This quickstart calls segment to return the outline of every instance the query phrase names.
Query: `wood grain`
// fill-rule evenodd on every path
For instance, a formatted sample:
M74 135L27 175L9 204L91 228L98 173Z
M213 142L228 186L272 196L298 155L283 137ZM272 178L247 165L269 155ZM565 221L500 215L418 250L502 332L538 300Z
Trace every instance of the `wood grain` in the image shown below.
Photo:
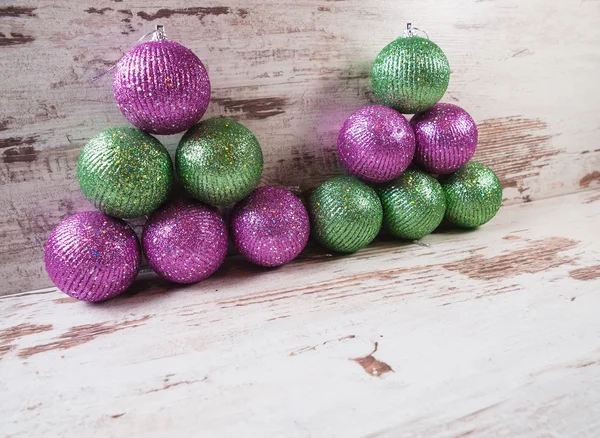
M597 437L600 426L600 329L598 315L600 278L597 273L600 242L595 238L600 212L600 201L584 203L592 191L507 207L490 223L473 232L451 230L427 236L419 245L383 239L351 256L308 257L277 269L261 269L239 260L229 260L223 270L201 283L183 288L147 275L122 297L95 305L69 299L53 288L0 297L0 436L165 436L264 436L315 437L416 436L439 437L558 436Z
M41 261L41 247L52 228L67 215L92 208L80 192L75 174L77 155L87 140L101 130L126 123L113 102L110 74L92 84L90 78L112 66L133 43L157 23L165 24L169 36L194 50L207 65L214 91L207 116L223 115L243 122L256 134L264 150L265 168L262 183L295 186L305 191L342 172L335 150L337 132L344 119L354 110L373 101L370 86L370 65L379 50L401 33L406 21L417 23L445 50L453 70L446 101L462 105L480 125L481 139L476 158L497 170L505 186L505 205L546 198L598 186L600 88L595 86L598 68L597 43L600 37L598 2L523 1L450 1L421 1L391 2L380 0L270 2L261 0L214 2L192 5L182 0L170 0L159 6L139 1L68 2L70 1L4 2L0 7L0 61L5 79L0 84L3 101L0 113L0 294L50 286ZM173 153L180 135L160 138ZM566 17L578 26L564 26Z

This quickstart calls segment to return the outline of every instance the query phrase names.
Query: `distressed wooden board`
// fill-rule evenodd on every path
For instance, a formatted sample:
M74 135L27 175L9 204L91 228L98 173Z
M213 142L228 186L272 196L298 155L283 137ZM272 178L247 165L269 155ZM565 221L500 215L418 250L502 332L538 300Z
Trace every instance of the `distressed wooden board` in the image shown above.
M474 232L434 234L424 239L423 245L380 242L351 256L304 259L275 270L259 269L241 261L229 260L225 268L206 281L189 287L172 287L149 276L126 295L96 306L79 302L51 289L0 297L0 435L5 436L266 436L322 437L397 436L456 437L460 436L597 437L600 431L600 327L597 310L600 305L600 243L596 237L600 206L598 190L507 207L489 224Z
M3 103L0 109L0 294L49 286L41 261L41 247L52 227L69 214L91 208L79 191L75 170L78 153L87 140L102 129L126 123L113 103L110 75L91 85L88 79L109 67L142 35L158 23L166 24L169 36L194 50L207 64L215 92L208 116L225 115L245 122L260 139L266 158L263 183L299 186L305 190L342 171L335 155L335 141L340 124L352 111L372 101L369 76L371 62L381 48L402 32L406 20L424 29L447 53L453 73L445 101L457 103L468 109L480 125L481 139L477 158L497 170L506 188L506 204L528 201L571 192L598 184L600 163L599 133L600 87L595 86L600 59L597 50L600 33L597 23L600 9L598 1L521 0L466 1L430 0L394 2L381 0L299 1L232 0L226 3L208 1L199 6L171 0L153 6L141 1L110 1L83 2L49 1L0 2L0 61L4 80L0 82ZM172 152L180 136L162 137Z

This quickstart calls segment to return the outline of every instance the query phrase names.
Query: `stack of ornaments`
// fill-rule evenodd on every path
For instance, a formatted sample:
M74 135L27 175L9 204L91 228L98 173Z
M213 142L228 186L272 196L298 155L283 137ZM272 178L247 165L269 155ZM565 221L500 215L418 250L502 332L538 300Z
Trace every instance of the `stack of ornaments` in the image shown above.
M482 164L470 160L476 151L478 132L472 117L462 108L448 103L439 103L449 84L450 70L447 58L441 49L429 39L419 37L409 23L406 34L392 42L379 53L372 67L372 85L375 96L382 105L367 106L353 113L344 123L338 136L338 152L340 160L351 176L336 177L325 182L310 196L309 207L313 236L325 247L340 252L353 252L369 244L383 227L396 237L413 240L422 238L435 230L444 219L459 227L474 228L487 222L495 216L502 202L502 188L499 180L492 170ZM402 114L415 114L409 122Z
M269 267L282 265L294 259L304 249L311 231L315 239L330 250L351 253L369 244L384 225L393 235L406 239L418 239L432 232L444 218L461 227L476 227L490 220L501 207L502 187L491 169L470 161L477 145L477 128L471 117L458 106L437 103L446 91L450 73L447 59L441 49L431 41L414 35L410 25L407 34L388 45L375 60L372 79L375 95L383 105L370 106L353 113L342 126L338 141L339 158L350 174L326 181L311 194L307 210L295 194L280 187L257 187L263 168L262 150L256 137L244 125L222 117L201 121L210 101L210 82L204 65L192 51L166 38L162 26L158 26L152 41L138 44L117 62L113 84L115 99L122 113L134 127L109 128L92 138L81 151L77 171L82 192L99 211L78 213L65 219L51 233L45 248L45 265L51 279L61 291L84 301L103 301L128 289L140 270L142 251L150 267L160 276L176 283L193 283L209 277L222 265L227 252L229 233L239 253L255 264ZM166 148L152 134L174 134L184 132L175 154L175 167ZM175 173L192 200L168 201ZM146 217L140 243L132 229L123 219ZM234 205L228 227L217 207ZM409 123L401 113L417 113ZM427 173L441 175L440 181Z
M276 266L290 261L300 253L308 240L310 231L308 214L302 202L291 192L279 187L257 187L263 168L263 154L258 141L251 131L241 124L225 118L214 118L199 122L208 107L211 89L208 74L202 62L192 51L175 42L167 40L162 26L158 26L151 41L138 44L121 58L116 66L113 83L114 97L123 115L133 126L108 129L91 138L80 153L77 174L83 195L100 211L82 212L66 218L50 234L45 249L45 263L48 274L57 287L70 296L87 301L102 301L118 295L129 287L140 270L142 250L151 268L160 276L176 283L192 283L207 278L221 266L227 253L229 230L217 207L236 203L231 215L231 234L238 251L252 262L264 266ZM176 150L175 171L181 183L194 200L168 201L174 178L173 164L167 150L153 134L167 135L186 131ZM123 219L146 217L140 244L132 228Z

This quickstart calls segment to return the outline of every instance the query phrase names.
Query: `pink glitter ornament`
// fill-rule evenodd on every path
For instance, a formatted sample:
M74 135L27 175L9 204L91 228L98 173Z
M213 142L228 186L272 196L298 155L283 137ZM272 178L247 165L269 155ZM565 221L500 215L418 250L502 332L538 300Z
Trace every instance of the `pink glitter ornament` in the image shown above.
M129 287L136 277L140 267L141 254L139 244L134 232L125 222L107 216L100 212L90 211L75 214L67 218L54 228L49 237L45 247L45 266L51 280L63 292L80 300L95 302L111 298L119 294Z
M415 150L415 139L413 131L405 117L393 109L379 105L374 105L362 108L355 112L346 120L341 129L338 138L338 151L341 162L350 174L366 181L378 183L392 180L399 176L411 163Z
M194 201L175 201L166 205L151 215L143 229L142 242L144 253L151 268L159 275L164 278L177 283L194 283L209 277L220 267L224 260L227 252L227 228L221 216L216 209Z
M231 219L231 227L233 240L239 252L251 262L261 266L272 267L287 263L294 259L304 248L309 238L310 230L308 213L300 200L289 191L278 187L267 186L255 189L247 198L235 205Z
M418 165L428 172L436 174L449 174L455 172L470 160L476 151L478 134L477 127L471 116L463 109L455 105L440 102L427 111L415 115L410 122L415 132L416 142L416 149L414 159Z
M117 65L113 81L114 97L122 113L128 121L141 130L155 134L172 134L186 131L202 118L209 104L211 88L207 72L202 62L192 51L176 42L165 40L163 31L157 31L155 40L138 44L121 58Z

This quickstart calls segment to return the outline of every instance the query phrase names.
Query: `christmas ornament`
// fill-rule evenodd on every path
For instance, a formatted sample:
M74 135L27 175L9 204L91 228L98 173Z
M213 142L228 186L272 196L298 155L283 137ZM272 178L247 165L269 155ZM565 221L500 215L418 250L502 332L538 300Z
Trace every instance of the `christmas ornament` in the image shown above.
M268 186L255 189L249 196L234 207L231 218L231 225L233 240L239 252L250 261L256 264L269 267L282 265L289 262L297 256L306 245L310 232L308 213L300 200L291 192L282 188Z
M106 300L119 294L129 287L134 280L139 270L141 257L139 244L134 232L125 222L107 216L100 212L90 211L75 214L67 218L54 228L49 237L45 247L44 256L46 269L52 282L63 292L77 299L92 302Z
M436 179L420 171L409 169L395 180L379 188L378 192L383 208L383 224L393 236L412 240L419 239L429 234L436 229L443 219L446 207L444 193L440 184Z
M372 85L375 96L381 104L392 107L402 113L411 114L427 110L440 100L448 87L450 71L448 61L443 51L434 43L428 39L414 35L414 28L409 24L405 35L388 44L378 55L372 67Z
M350 176L340 176L331 179L320 185L312 194L309 201L309 211L313 236L322 245L334 251L350 253L366 246L375 238L379 231L382 223L382 208L381 203L375 191L359 180Z
M83 194L94 206L107 214L120 218L132 218L146 215L160 206L167 198L173 179L172 162L166 149L156 138L135 128L124 127L105 130L91 139L81 151L78 162L77 175Z
M447 207L445 216L448 221L460 227L471 228L484 224L493 218L499 210L502 200L502 189L500 181L491 169L477 162L469 162L455 173L443 178L441 182L446 198Z
M347 119L342 127L338 137L338 149L340 160L350 174L369 182L384 182L392 180L401 174L411 163L415 149L415 140L413 131L410 125L403 115L392 109L378 104L360 109L354 113Z
M416 149L414 159L419 166L428 172L439 174L448 174L456 171L471 159L476 150L478 133L475 122L465 110L455 105L444 103L438 103L428 110L413 117L410 122L414 129L416 140Z
M227 231L225 223L219 213L213 208L194 201L178 201L166 205L151 215L143 229L142 244L149 266L160 276L171 281L179 283L192 283L205 279L215 272L223 263L227 250Z
M129 122L140 129L155 134L172 134L182 132L188 129L201 119L205 112L209 103L211 89L208 74L202 62L192 51L176 42L167 40L161 26L158 26L153 40L138 44L121 58L117 64L113 81L114 97L122 113Z
M179 178L187 191L199 200L212 205L225 205L232 204L244 198L255 188L259 181L262 172L263 162L262 150L256 138L251 131L241 124L225 118L214 118L200 122L185 133L180 142L176 152L176 167Z

